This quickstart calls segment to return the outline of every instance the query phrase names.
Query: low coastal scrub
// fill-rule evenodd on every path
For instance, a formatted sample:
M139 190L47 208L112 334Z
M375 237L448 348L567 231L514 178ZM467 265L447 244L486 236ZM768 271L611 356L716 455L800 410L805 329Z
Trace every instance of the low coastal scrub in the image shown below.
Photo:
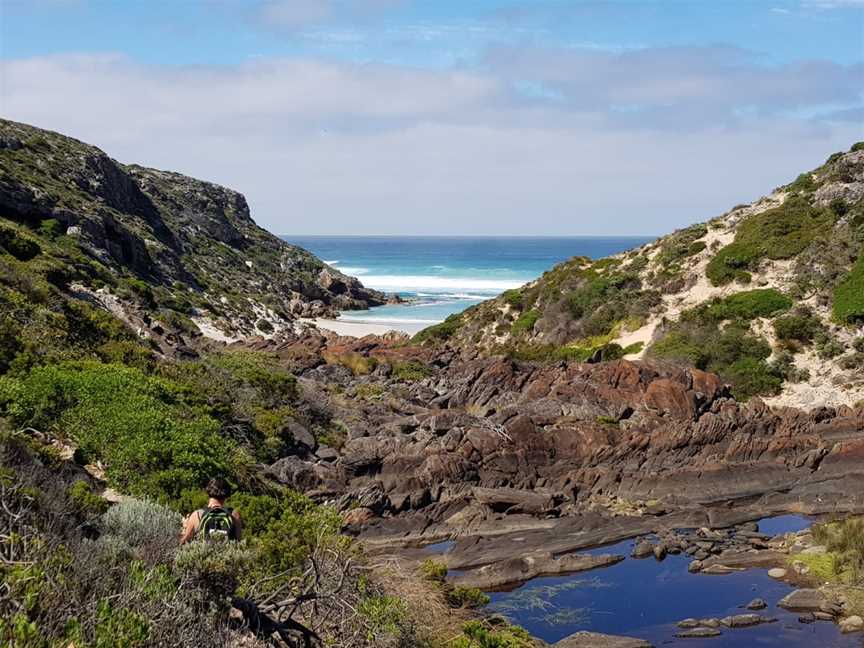
M673 275L680 271L682 261L702 251L706 248L705 242L700 240L706 236L708 231L707 224L695 224L666 237L661 246L656 261L666 275Z
M666 325L666 332L649 350L649 354L682 362L700 369L716 373L732 385L734 396L745 400L755 395L771 395L779 392L785 378L801 379L791 363L767 363L772 351L768 341L750 331L750 322L755 319L776 316L790 309L794 303L789 297L773 289L759 289L732 294L724 298L717 298L682 313L678 321Z
M517 336L531 333L536 323L541 316L541 313L537 310L531 310L521 314L513 324L510 331L512 335Z
M243 510L245 540L235 543L194 543L178 547L179 514L153 501L127 499L95 517L81 510L78 499L82 488L64 481L72 469L57 472L40 464L27 437L5 433L0 440L0 567L0 644L21 648L50 648L57 645L143 647L157 645L191 648L202 645L270 646L229 621L230 606L246 611L268 601L270 632L286 633L288 618L295 636L316 636L333 648L362 648L385 645L439 647L443 631L425 640L419 636L420 618L401 598L386 591L362 565L363 560L350 540L338 534L342 522L336 513L288 490L279 495L237 493L229 503ZM426 595L428 605L445 605L443 595L439 604Z
M461 314L454 314L447 317L445 321L422 330L415 335L412 339L413 343L421 344L429 342L433 342L446 341L455 335L464 325L464 320Z
M789 560L802 562L809 567L810 573L813 577L823 582L854 584L860 583L864 574L864 517L851 517L841 520L837 520L813 525L811 532L815 543L825 548L825 553L795 554Z
M733 394L743 401L755 395L769 395L779 393L783 380L782 376L766 362L771 355L771 348L765 339L750 333L748 328L735 324L731 324L721 329L715 322L682 315L681 320L671 325L666 333L660 340L650 347L648 353L656 357L671 359L717 374L732 385Z
M838 322L850 325L864 321L864 254L863 252L851 270L835 289L833 297L833 317Z
M791 258L802 252L816 239L827 235L836 217L831 210L813 206L806 197L796 195L788 198L779 206L749 217L739 225L734 241L720 250L711 260L706 269L707 276L715 286L724 285L736 280L745 283L750 281L750 272L757 269L761 261L767 259L778 260Z

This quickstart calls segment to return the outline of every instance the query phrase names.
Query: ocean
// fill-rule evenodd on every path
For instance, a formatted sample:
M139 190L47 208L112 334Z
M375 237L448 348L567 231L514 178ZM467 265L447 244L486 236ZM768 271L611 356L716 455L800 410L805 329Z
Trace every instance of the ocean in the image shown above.
M650 237L389 237L367 236L299 236L283 235L283 239L306 249L344 273L358 278L368 287L410 298L410 303L384 306L365 311L346 311L339 316L342 321L389 325L412 333L511 288L516 288L536 278L556 264L577 255L599 258L635 247L649 241Z

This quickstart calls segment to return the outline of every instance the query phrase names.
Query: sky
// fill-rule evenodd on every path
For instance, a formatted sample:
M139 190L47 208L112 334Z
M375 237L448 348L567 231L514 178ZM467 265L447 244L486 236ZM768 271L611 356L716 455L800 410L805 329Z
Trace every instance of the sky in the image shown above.
M173 170L228 186L245 194L258 224L282 234L466 235L655 235L716 216L738 203L754 200L864 138L864 0L557 0L0 0L0 115L70 135L98 146L120 161Z

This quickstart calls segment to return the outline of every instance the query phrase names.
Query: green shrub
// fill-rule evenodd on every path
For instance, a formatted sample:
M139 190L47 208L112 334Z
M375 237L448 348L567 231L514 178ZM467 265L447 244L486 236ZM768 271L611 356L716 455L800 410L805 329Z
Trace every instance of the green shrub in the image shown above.
M183 489L201 485L214 475L230 475L239 457L231 443L219 436L219 423L202 409L186 405L180 386L165 380L151 377L136 369L119 365L85 361L34 368L19 379L0 377L0 409L18 425L60 432L74 438L87 456L105 461L110 482L130 493L173 500Z
M521 314L511 327L511 333L515 336L532 333L535 323L541 318L541 313L536 310L531 310Z
M63 228L61 223L56 219L51 218L40 221L39 231L41 235L49 239L54 239L63 233Z
M476 609L484 607L490 603L490 597L477 588L470 588L457 586L446 592L446 598L449 605L455 608Z
M260 331L266 334L271 334L275 330L272 324L269 320L263 319L259 319L256 323L256 328Z
M804 197L790 196L784 203L777 207L749 217L739 225L734 241L720 250L711 260L705 270L713 285L723 285L735 280L749 281L749 271L756 270L763 259L788 259L797 255L818 238L827 235L834 220L834 215L830 210L814 207Z
M683 315L658 342L649 349L650 355L680 361L706 371L716 373L729 383L736 398L745 400L754 395L770 395L778 393L782 385L782 378L773 371L766 361L771 354L771 348L765 339L754 335L745 326L731 324L720 330L716 323Z
M397 636L402 633L402 629L409 621L408 609L403 601L396 597L384 595L375 595L364 598L357 607L358 614L366 618L370 629L366 640L371 642L381 635L388 635Z
M816 334L824 328L820 320L816 317L808 313L802 314L792 314L777 318L774 322L774 327L777 338L782 341L794 341L809 344L813 339Z
M502 626L492 626L482 621L471 621L463 625L462 636L457 638L453 643L454 648L533 648L535 644L528 632L519 627L506 624Z
M518 310L523 309L523 293L521 289L510 289L501 294L505 303Z
M860 150L864 150L864 142L856 142L851 146L850 151L851 152L855 152Z
M415 360L397 361L392 363L392 374L395 378L409 382L415 382L431 376L433 372L431 368L419 361Z
M0 226L0 248L4 249L12 256L20 261L29 261L37 256L41 254L42 250L38 243L31 238L11 228Z
M835 288L833 298L833 317L838 322L850 325L864 321L864 253L862 253L853 267Z
M811 173L802 173L793 182L786 186L787 191L794 193L808 193L814 191L817 186L815 181Z
M109 503L102 497L93 493L91 486L85 480L77 480L70 488L68 494L69 498L78 511L86 515L90 515L94 514L99 515L103 513L107 510Z
M132 499L125 499L107 510L101 518L101 527L105 535L117 537L130 547L135 548L154 543L176 544L181 529L182 519L179 514L167 507L151 501Z
M703 307L705 316L718 320L737 320L748 321L762 317L769 317L779 312L785 311L792 307L793 303L790 298L773 289L757 289L755 290L736 293L721 299L716 298Z
M97 615L96 630L94 648L134 648L147 645L150 632L149 624L144 616L129 609L113 607L109 601L101 601L96 609Z
M825 546L833 560L833 571L838 580L854 583L858 583L864 573L864 518L858 517L851 517L846 519L813 525L811 530L814 540L821 545Z
M252 567L258 560L256 553L247 547L245 542L199 542L188 543L180 548L173 561L176 570L197 587L209 593L212 601L225 603L227 597L235 593L240 585L246 578Z
M420 571L425 579L433 582L440 583L445 582L448 571L447 566L431 558L430 558L423 561L420 566Z
M672 268L682 260L700 252L706 248L704 241L697 240L706 236L708 230L706 224L696 224L668 236L661 245L656 261L664 268Z
M412 338L412 342L419 344L430 342L444 341L454 336L464 325L464 320L461 314L454 314L447 317L444 322L424 329L419 332Z

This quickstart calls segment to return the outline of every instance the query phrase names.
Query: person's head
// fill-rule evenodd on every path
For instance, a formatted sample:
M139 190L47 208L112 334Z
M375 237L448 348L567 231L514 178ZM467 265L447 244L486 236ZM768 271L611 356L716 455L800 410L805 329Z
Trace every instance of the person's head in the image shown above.
M205 489L208 496L213 499L220 501L226 500L231 494L231 488L227 481L221 478L213 478L208 483Z

